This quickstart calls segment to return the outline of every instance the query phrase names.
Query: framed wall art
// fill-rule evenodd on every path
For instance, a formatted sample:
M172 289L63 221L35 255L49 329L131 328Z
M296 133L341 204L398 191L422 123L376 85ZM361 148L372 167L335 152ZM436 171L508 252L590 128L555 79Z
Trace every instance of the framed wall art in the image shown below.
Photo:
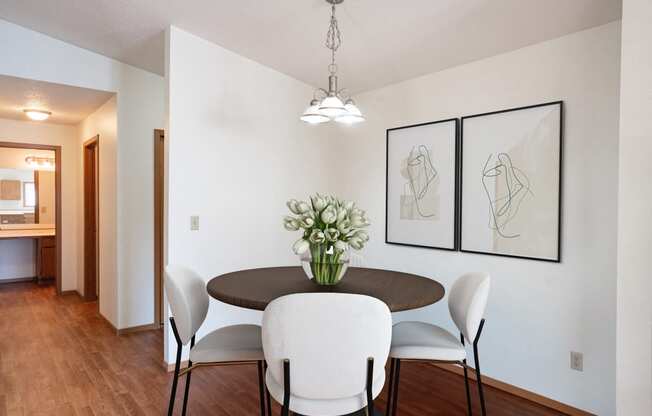
M386 130L386 243L451 250L457 250L456 222L457 223L458 174L457 152L459 123L457 118L390 129Z
M463 117L461 124L460 162L461 166L461 207L460 240L461 251L560 262L562 155L563 102L559 101L525 107Z

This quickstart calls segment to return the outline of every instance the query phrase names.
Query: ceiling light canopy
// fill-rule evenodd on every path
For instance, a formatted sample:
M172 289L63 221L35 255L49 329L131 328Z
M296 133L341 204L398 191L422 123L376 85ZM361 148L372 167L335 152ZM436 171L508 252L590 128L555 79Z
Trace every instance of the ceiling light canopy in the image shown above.
M42 110L32 109L24 109L23 111L26 115L28 117L32 120L37 121L43 121L47 119L48 119L51 114L51 112Z
M328 78L329 82L328 90L321 88L315 90L313 97L308 107L300 118L303 121L312 124L318 124L334 120L341 123L348 124L354 124L365 120L362 114L350 96L347 94L345 89L338 89L337 66L335 62L335 53L342 43L341 33L338 26L338 22L335 15L336 5L341 3L345 0L326 0L331 6L331 17L325 45L331 52L331 63L328 68L330 74Z

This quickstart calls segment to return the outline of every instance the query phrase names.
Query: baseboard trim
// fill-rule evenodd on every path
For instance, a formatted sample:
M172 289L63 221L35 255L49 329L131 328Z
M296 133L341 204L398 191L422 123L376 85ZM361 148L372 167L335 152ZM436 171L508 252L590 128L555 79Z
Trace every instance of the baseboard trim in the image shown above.
M79 293L75 290L65 290L67 291L62 291L60 294L61 296L76 295L80 297L81 297Z
M117 332L118 335L123 335L131 333L152 330L161 329L162 327L156 324L145 324L147 325L143 325L118 329Z
M118 331L116 327L105 317L98 311L97 314L98 317L108 326L116 333L117 336L118 332Z
M36 277L25 277L21 278L3 279L0 280L0 284L21 283L34 282L38 281Z
M570 416L597 416L593 414L538 394L496 379L482 375L483 384L492 387L510 394L538 404ZM463 377L463 369L456 365L449 365L437 363L430 364ZM469 377L473 380L477 380L475 370L471 368L469 372Z
M164 361L162 363L164 370L165 368L167 372L173 372L175 368L175 364L173 363L171 364ZM181 362L180 368L182 368L182 369L188 366L188 360L185 360Z

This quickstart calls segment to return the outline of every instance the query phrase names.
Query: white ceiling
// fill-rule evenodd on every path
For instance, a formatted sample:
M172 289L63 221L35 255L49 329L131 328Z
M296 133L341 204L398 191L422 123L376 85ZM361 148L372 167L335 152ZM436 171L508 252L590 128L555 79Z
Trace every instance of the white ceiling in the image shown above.
M329 6L323 0L0 0L0 17L71 43L160 74L164 72L164 29L171 24L280 71L314 86L325 85L329 55L323 44L329 18ZM338 57L342 84L354 91L367 90L511 50L619 19L622 0L346 0L338 12L344 42Z
M0 75L0 118L30 121L22 111L28 107L53 112L47 122L57 124L77 124L92 113L110 98L113 94L108 92L31 80Z

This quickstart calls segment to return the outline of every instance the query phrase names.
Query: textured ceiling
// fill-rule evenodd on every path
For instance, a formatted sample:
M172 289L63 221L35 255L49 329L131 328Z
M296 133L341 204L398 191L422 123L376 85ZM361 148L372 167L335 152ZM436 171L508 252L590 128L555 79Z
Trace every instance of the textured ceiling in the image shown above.
M30 121L22 111L28 107L53 112L47 122L58 124L77 124L91 114L111 97L113 93L50 83L0 75L0 118Z
M0 0L0 17L51 36L160 74L164 71L164 30L169 25L174 25L314 86L325 85L329 55L323 44L329 18L329 7L324 0L58 0ZM347 0L337 9L344 41L338 58L342 84L354 91L367 90L511 50L619 19L621 15L621 0Z

